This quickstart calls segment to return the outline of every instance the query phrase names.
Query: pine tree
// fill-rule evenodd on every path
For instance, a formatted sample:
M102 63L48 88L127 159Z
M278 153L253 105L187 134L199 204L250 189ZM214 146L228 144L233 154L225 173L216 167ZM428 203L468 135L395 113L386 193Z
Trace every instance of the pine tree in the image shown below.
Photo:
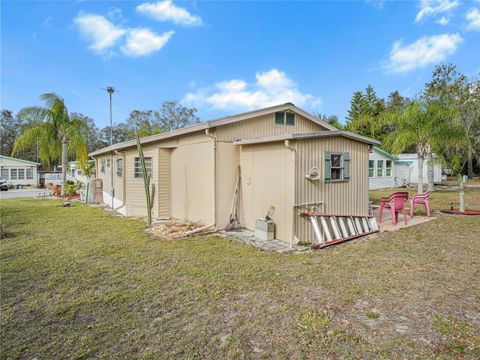
M347 122L347 126L351 123L358 119L365 113L366 109L366 100L364 94L360 91L356 91L353 95L350 108L348 111L348 115L346 118Z

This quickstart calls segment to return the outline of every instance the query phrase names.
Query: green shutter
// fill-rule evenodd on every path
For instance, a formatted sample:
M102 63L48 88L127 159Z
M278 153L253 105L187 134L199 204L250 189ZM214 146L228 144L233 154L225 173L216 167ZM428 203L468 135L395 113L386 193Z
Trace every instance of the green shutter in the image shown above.
M275 124L282 125L284 125L285 121L285 113L283 112L276 112L275 115Z
M290 113L286 113L286 125L289 125L294 126L295 124L295 113L289 112Z
M348 180L350 177L350 170L349 172L350 164L350 159L349 154L348 152L344 152L343 155L343 178L344 180Z
M327 182L331 181L331 172L330 163L331 159L330 152L325 152L324 154L325 158L324 161L325 167L324 171L325 177L324 175L325 182Z

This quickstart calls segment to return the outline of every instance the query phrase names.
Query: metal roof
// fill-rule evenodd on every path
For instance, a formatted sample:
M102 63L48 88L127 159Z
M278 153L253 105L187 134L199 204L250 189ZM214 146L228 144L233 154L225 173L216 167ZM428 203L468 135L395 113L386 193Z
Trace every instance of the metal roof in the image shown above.
M35 162L22 159L16 158L11 157L3 155L0 155L0 158L5 158L10 159L16 161L18 161L22 162L36 165L40 165L40 163Z
M260 138L254 139L240 140L234 141L234 144L239 145L245 145L256 144L288 140L314 139L315 138L340 137L350 138L350 139L369 144L380 144L380 141L373 139L360 135L348 131L338 130L333 131L322 131L306 133L285 134L274 136Z
M286 103L279 105L273 106L257 110L242 113L237 115L224 117L207 121L192 125L172 131L141 138L141 144L145 144L162 140L186 134L232 123L250 119L250 118L264 115L280 111L291 110L320 125L329 130L335 131L337 129L326 122L321 120L290 103ZM130 140L125 142L119 143L91 152L88 156L95 156L113 151L135 146L136 144L136 140Z
M373 146L373 149L391 158L395 160L398 160L398 157L377 146Z

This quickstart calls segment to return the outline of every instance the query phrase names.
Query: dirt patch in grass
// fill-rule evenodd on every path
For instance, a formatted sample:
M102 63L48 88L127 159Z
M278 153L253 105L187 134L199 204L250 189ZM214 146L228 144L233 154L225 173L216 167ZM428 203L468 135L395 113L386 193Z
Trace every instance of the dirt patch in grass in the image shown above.
M2 345L1 358L256 358L296 359L315 358L454 358L475 359L480 357L480 302L478 294L480 274L479 243L480 222L472 218L440 217L436 220L416 227L301 255L270 253L212 235L185 240L158 241L146 236L142 221L118 218L81 204L75 204L69 209L60 208L57 201L7 200L1 203L1 219L6 230L15 234L15 239L4 239L0 244L1 277L1 307L0 318ZM433 210L437 211L456 198L456 192L441 191L432 195ZM465 198L469 208L480 209L480 192L468 190ZM375 191L371 197L383 196Z

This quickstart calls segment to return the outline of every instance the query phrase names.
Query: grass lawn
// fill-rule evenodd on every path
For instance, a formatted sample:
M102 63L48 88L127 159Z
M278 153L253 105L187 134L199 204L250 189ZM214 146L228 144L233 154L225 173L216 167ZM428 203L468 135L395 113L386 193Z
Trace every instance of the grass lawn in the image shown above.
M433 206L437 220L418 226L380 235L373 239L362 239L308 254L287 254L267 253L233 241L211 236L179 241L158 241L145 236L142 222L114 217L100 210L76 203L70 208L61 208L58 201L17 199L1 201L1 222L7 237L0 240L1 282L1 358L229 358L414 358L480 358L480 219L472 217L451 217L439 215L436 209L449 207L449 203L458 199L455 192L439 191L433 194ZM466 207L480 209L480 190L467 190ZM384 192L372 192L370 197L378 199Z

